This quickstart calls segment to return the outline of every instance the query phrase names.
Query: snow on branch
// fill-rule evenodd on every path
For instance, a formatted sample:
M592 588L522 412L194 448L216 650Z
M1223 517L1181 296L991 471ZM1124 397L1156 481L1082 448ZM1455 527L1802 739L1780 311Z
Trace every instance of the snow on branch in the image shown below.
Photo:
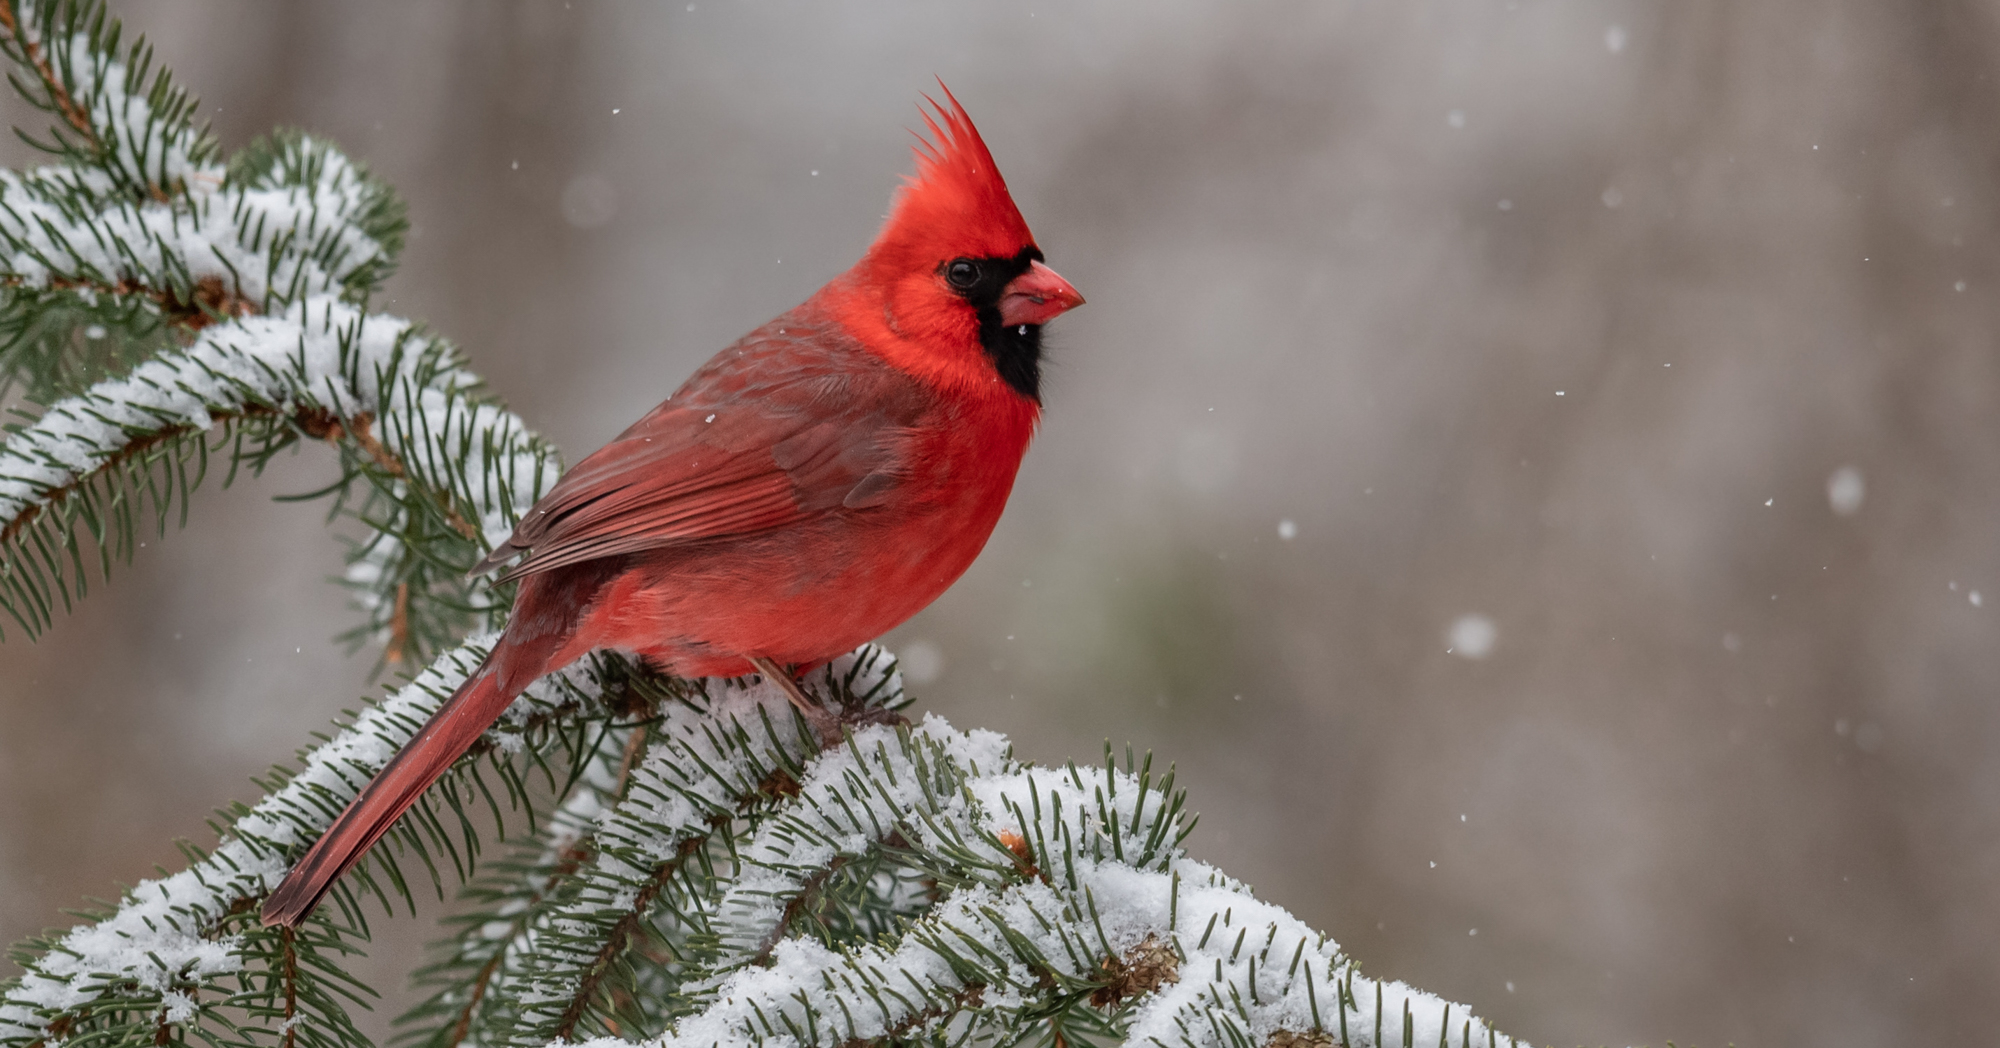
M140 497L150 497L162 514L202 478L185 467L189 455L206 455L206 431L221 425L240 437L248 426L258 450L305 435L348 440L380 482L413 511L428 511L443 532L457 532L459 562L468 564L529 507L560 470L551 449L510 413L487 401L450 347L403 320L370 315L335 297L305 299L280 315L247 317L206 327L188 349L140 364L128 377L101 382L82 395L59 402L0 446L0 602L30 634L46 626L82 580L83 531L96 542L105 566ZM399 604L405 617L412 594L397 572L407 554L399 535L381 535L351 573L357 584L372 588L375 608ZM178 442L181 457L160 482L149 467Z
M303 756L297 774L276 773L280 781L261 802L237 813L228 834L213 852L201 854L185 871L135 885L117 908L49 943L0 997L0 1044L25 1044L80 1035L90 1022L118 1013L156 1013L164 1023L176 999L207 1001L195 1011L244 1006L245 988L229 986L227 977L245 972L247 962L264 951L296 952L297 945L255 925L256 906L287 870L290 858L318 835L484 657L490 635L448 652L408 684L360 714L346 729ZM488 736L484 752L510 781L510 792L526 801L525 776L534 759L547 760L570 743L548 725L585 709L601 695L587 672L547 678L519 699ZM351 885L334 896L343 910L354 909ZM370 862L392 864L378 848ZM173 1022L189 1022L197 1017L193 1010Z
M708 681L665 708L652 730L652 744L634 770L622 800L598 821L595 858L578 870L560 899L520 929L514 956L491 992L507 1011L483 1017L487 1029L505 1027L509 1043L530 1044L573 1039L600 1003L599 989L613 966L648 940L677 957L661 977L673 983L691 969L693 938L708 938L707 920L717 900L702 880L685 876L688 863L700 863L703 849L739 854L742 828L753 823L752 814L798 794L807 763L818 749L817 737L776 687L762 683L750 689ZM884 717L906 703L892 656L872 644L842 657L815 675L813 685L852 721Z
M349 639L385 641L390 662L441 650L468 628L491 623L498 600L455 577L532 502L558 469L551 450L485 397L448 347L397 318L365 316L366 298L392 270L406 224L395 194L324 141L291 131L255 142L223 165L205 129L194 126L195 101L153 66L143 39L123 46L119 27L94 0L0 4L0 50L15 62L15 88L57 119L44 145L60 162L28 172L0 172L0 392L18 386L51 407L30 425L9 424L0 457L0 606L31 636L86 591L86 559L104 572L132 551L148 506L161 529L208 472L210 455L223 452L230 477L302 439L330 439L343 448L338 505L373 531L351 551L349 581L368 619Z
M10 79L25 99L56 118L45 141L23 135L44 150L90 163L126 195L163 198L186 184L189 176L211 162L218 150L206 130L191 123L197 105L193 98L173 85L165 70L153 71L151 50L141 38L121 48L122 27L106 16L102 3L88 0L6 0L0 3L0 47L21 71Z
M227 170L214 165L188 170L186 190L167 200L131 199L95 169L53 165L27 172L0 172L0 271L11 286L78 290L87 294L143 296L164 310L197 321L203 308L224 315L269 311L311 296L334 294L357 298L376 286L392 265L402 220L393 196L326 143L292 133L261 144Z
M0 3L0 49L35 72L35 78L12 77L28 100L59 116L54 141L42 145L64 162L28 172L0 172L0 274L14 288L74 288L91 294L138 294L180 314L264 312L317 295L340 294L358 301L386 276L400 247L405 220L393 193L325 143L292 131L252 145L224 168L207 130L192 123L197 102L161 72L151 73L151 52L141 39L120 52L121 30L96 3Z
M1289 1042L1353 1046L1514 1044L1464 1008L1399 983L1366 979L1329 939L1176 846L1187 825L1173 785L1127 767L1040 769L1013 761L1005 738L984 731L960 732L933 715L914 728L866 725L806 766L804 778L773 815L730 850L740 864L707 907L682 903L671 918L714 945L702 963L689 964L682 992L703 1006L645 1044L662 1048L815 1048L927 1039L946 1044L1012 1042L1045 1023L1059 1042L1108 1040L1164 1048L1243 1048ZM925 878L902 883L877 868L869 879L906 917L895 930L855 942L805 918L829 879L885 847ZM601 1037L587 1043L599 1048L630 1044L629 1038ZM682 820L704 808L681 803Z

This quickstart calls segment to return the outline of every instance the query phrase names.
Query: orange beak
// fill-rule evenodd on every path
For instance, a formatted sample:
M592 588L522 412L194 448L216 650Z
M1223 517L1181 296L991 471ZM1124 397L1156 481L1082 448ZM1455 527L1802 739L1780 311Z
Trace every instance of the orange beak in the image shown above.
M1083 304L1085 300L1064 278L1039 261L1034 261L1028 270L1005 286L999 305L1002 320L1005 325L1040 325L1069 310Z

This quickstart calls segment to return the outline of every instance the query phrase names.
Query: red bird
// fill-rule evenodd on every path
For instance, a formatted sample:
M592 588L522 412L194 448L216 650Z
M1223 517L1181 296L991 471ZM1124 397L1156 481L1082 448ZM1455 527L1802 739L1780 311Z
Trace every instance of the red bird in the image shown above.
M916 148L917 175L903 186L882 230L861 261L808 299L716 355L666 401L567 473L474 572L490 571L526 553L502 578L521 580L508 625L487 659L346 809L271 895L261 911L264 925L298 925L326 893L533 681L599 648L633 652L661 671L687 677L763 674L779 683L810 718L824 722L787 671L808 671L898 625L940 596L974 561L1000 516L1039 417L1040 328L1084 299L1047 265L976 129L947 88L948 104L923 115L931 137Z

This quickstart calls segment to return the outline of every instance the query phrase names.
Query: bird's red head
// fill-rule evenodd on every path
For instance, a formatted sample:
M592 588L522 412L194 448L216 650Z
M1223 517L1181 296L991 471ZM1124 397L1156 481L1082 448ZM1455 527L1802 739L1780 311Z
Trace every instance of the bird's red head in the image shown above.
M944 384L965 387L1003 382L1021 396L1039 401L1040 325L1084 301L1074 288L1041 261L1043 257L976 128L947 87L944 105L926 97L932 109L923 113L929 135L916 146L916 172L899 191L883 229L852 275L872 302L846 301L842 312L852 327L888 327L892 340L878 348L897 366Z

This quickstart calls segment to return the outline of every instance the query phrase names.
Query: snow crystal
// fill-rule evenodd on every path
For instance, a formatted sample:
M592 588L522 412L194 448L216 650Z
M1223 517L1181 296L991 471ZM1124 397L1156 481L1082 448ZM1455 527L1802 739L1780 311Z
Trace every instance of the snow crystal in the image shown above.
M1831 474L1827 482L1827 493L1830 506L1834 513L1841 516L1852 516L1861 509L1865 496L1865 480L1859 469L1853 466L1842 466Z
M911 684L923 685L936 681L942 674L946 664L944 652L937 644L928 640L918 639L900 645L899 664L905 677Z
M1497 627L1490 617L1479 614L1466 614L1455 620L1448 632L1449 650L1459 657L1472 660L1483 659L1491 653L1497 639Z
M164 1007L164 1018L169 1023L184 1023L195 1017L199 1005L191 994L176 990L167 992L163 997Z

